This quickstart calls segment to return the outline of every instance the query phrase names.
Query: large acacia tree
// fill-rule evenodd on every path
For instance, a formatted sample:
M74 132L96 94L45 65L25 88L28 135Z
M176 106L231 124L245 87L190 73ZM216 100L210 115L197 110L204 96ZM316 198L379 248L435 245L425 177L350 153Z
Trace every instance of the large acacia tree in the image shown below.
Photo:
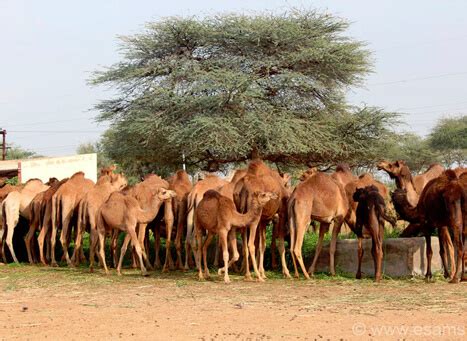
M350 87L359 85L370 70L369 54L363 44L344 35L349 25L347 21L333 16L312 11L291 12L280 15L225 15L202 18L169 18L149 24L141 34L122 37L122 61L95 74L92 80L93 84L106 84L116 89L118 95L96 105L100 113L98 120L113 122L103 139L103 145L109 155L118 161L132 165L157 164L176 167L180 165L183 153L189 166L212 168L228 163L243 161L255 155L273 162L291 164L330 164L342 161L358 164L374 161L377 144L386 137L395 115L372 107L357 108L349 107L345 101L345 93Z

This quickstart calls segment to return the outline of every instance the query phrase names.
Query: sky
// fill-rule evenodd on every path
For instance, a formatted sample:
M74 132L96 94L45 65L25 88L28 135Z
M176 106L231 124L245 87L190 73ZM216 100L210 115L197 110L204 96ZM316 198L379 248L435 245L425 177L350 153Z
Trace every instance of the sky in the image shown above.
M112 97L112 90L101 87L92 87L87 84L92 72L120 61L118 35L131 35L142 31L145 23L169 16L203 16L227 12L256 13L264 11L283 12L290 8L310 8L328 12L353 22L347 35L364 42L372 52L373 70L362 87L351 89L348 94L349 103L370 105L407 113L403 118L407 124L398 129L427 135L439 119L467 112L467 19L467 1L395 0L332 0L324 1L258 0L161 1L155 0L83 0L79 1L47 0L0 0L0 128L7 129L7 142L49 156L73 155L78 145L84 142L95 142L106 128L106 124L96 124L93 119L98 113L92 109L98 101Z

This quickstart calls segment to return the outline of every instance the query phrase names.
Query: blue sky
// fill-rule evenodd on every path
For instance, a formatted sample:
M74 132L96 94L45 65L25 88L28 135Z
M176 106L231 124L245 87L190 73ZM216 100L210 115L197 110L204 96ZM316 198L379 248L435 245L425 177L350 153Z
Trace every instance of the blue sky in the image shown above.
M364 87L351 90L348 95L350 103L381 106L386 109L408 112L404 118L407 124L403 129L426 135L439 118L467 112L467 22L464 17L467 12L467 1L401 1L397 0L363 1L294 1L290 0L246 1L184 1L180 0L164 1L109 1L60 1L44 0L40 1L0 0L0 127L8 130L8 141L45 155L72 155L80 143L96 141L106 126L94 124L92 107L98 100L110 97L112 92L102 88L91 87L86 84L91 72L119 61L117 36L139 33L146 22L158 20L162 17L178 15L206 15L225 12L240 12L283 11L291 7L314 8L330 12L353 22L348 35L368 43L368 48L373 51L374 73L368 77Z

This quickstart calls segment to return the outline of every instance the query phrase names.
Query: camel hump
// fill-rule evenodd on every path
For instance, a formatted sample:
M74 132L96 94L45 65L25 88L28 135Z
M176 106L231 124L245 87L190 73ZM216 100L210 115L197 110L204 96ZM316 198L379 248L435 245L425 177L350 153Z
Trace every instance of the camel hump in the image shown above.
M216 199L221 197L221 194L216 191L217 190L210 190L206 191L203 196L203 199Z
M451 180L455 180L458 179L457 175L455 171L451 169L449 169L444 172L444 173L447 178L451 181Z

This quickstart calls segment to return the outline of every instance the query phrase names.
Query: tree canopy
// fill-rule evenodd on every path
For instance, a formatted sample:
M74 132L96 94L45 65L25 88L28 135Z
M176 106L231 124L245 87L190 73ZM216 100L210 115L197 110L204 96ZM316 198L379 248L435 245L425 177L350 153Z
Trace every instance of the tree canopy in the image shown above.
M122 37L122 60L109 68L96 72L90 83L97 85L104 84L117 89L116 97L99 102L96 107L100 112L98 120L111 122L111 127L104 136L102 143L107 154L118 162L139 167L155 164L179 168L184 155L189 166L214 170L223 164L243 161L256 155L266 160L288 164L331 164L344 161L354 164L373 163L381 144L389 134L396 115L373 107L360 108L348 106L344 94L350 87L359 85L371 68L370 56L363 43L345 35L349 23L341 18L312 11L292 11L284 14L242 15L233 14L201 18L169 18L149 24L141 34Z
M441 119L434 128L429 136L428 141L431 148L439 152L441 157L442 162L449 166L453 165L455 162L459 165L465 165L467 162L467 114L459 117L447 118Z

